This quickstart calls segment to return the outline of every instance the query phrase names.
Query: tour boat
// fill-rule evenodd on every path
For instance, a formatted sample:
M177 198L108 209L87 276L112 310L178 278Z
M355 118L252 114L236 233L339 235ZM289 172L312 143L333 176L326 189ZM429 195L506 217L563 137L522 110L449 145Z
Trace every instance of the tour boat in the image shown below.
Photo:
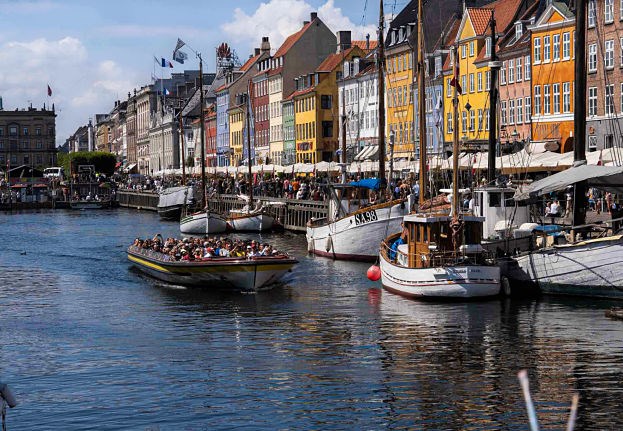
M226 219L218 214L215 213L208 210L203 210L182 217L180 221L180 231L184 234L208 234L221 233L226 231L228 226Z
M248 258L230 257L207 258L199 261L179 261L173 260L167 255L132 245L127 250L128 258L142 271L158 279L175 284L220 290L232 290L247 293L252 293L272 287L279 282L282 278L299 261L287 254L282 254L270 256L261 256Z
M420 140L420 201L418 212L404 217L402 232L388 236L382 243L379 255L381 283L386 290L406 297L418 299L461 299L493 296L500 294L501 270L496 264L495 255L485 250L481 244L484 218L461 212L459 201L458 130L458 94L455 86L453 109L454 134L453 145L453 173L451 207L450 212L435 208L431 205L426 209L424 198L426 194L426 143L424 139ZM418 63L422 65L424 61L422 0L418 4ZM419 91L419 136L427 136L426 131L424 91ZM422 67L418 71L418 88L425 88L424 71ZM459 64L455 57L454 65ZM455 68L455 77L459 70Z

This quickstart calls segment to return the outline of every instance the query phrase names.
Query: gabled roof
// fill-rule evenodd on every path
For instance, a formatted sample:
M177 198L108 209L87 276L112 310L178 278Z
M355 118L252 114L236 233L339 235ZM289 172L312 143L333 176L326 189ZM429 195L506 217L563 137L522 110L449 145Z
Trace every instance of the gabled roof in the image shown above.
M252 67L261 54L259 54L249 58L240 68L241 71L245 71Z
M365 52L376 49L378 42L379 41L373 40L368 41L353 41L351 42L352 46L356 46L363 50ZM368 42L369 44L369 48L367 48Z
M478 36L482 36L488 28L492 13L492 9L487 7L488 8L467 8L467 16L471 23L475 33Z
M358 47L358 46L354 46L342 52L330 54L318 67L315 72L331 72L344 60L355 50L359 52L363 51Z
M304 89L296 91L295 91L285 100L290 100L296 98L294 97L300 96L311 93L314 91L315 91L316 86L311 86Z
M312 25L313 21L303 26L299 31L291 35L286 39L275 53L273 57L277 58L286 54L289 50L302 36L308 28Z

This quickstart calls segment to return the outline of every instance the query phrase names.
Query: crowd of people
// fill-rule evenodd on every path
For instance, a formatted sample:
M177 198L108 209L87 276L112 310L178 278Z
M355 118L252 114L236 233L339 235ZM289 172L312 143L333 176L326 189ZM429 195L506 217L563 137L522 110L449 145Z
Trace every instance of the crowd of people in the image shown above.
M146 239L136 238L132 245L143 250L147 250L161 254L162 259L172 261L195 261L210 260L216 258L225 258L230 257L249 259L247 258L277 256L285 254L277 250L270 244L252 240L235 239L220 237L187 238L179 239L170 237L165 239L158 234L151 239Z

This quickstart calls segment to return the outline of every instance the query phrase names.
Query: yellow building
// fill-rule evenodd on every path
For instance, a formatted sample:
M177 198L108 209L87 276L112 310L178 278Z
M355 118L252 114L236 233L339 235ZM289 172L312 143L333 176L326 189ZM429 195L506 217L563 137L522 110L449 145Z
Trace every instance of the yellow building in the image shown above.
M529 27L532 32L532 96L533 100L532 131L532 143L542 143L552 149L557 148L563 153L573 150L573 140L574 118L573 110L574 84L574 48L575 16L563 2L555 2L546 9L534 26Z
M230 166L237 166L241 164L243 160L243 146L246 145L244 132L245 126L245 114L242 108L234 107L228 111L229 121L230 147L232 151L230 155Z
M321 161L336 161L336 151L339 147L339 134L340 114L339 109L337 80L341 78L344 61L349 61L356 57L362 57L366 52L359 46L363 43L355 41L353 45L328 56L313 73L297 78L297 90L289 97L294 101L295 117L296 161L300 163L317 163Z
M386 81L385 85L386 103L386 136L390 136L390 132L394 132L394 158L404 157L408 158L414 154L415 130L413 96L413 84L414 80L413 67L413 54L412 49L406 41L408 35L405 30L404 36L400 34L394 38L393 33L389 33L386 50Z
M458 110L459 126L459 138L462 150L487 150L489 136L488 118L489 114L489 94L491 74L489 65L491 54L491 29L490 24L493 13L496 21L496 34L499 41L525 11L527 2L519 0L499 0L481 8L465 8L455 39L448 44L456 49L456 57L459 64L459 82L462 92L459 96ZM449 56L444 67L444 141L449 144L453 139L453 106L452 101L454 88L450 84L453 74L453 56Z

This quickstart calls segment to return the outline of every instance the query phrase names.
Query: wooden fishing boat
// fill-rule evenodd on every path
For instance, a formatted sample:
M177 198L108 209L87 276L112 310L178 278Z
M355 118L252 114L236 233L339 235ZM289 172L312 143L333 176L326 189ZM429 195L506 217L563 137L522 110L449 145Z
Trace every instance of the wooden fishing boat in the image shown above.
M228 227L226 219L218 214L205 209L204 211L199 211L182 217L180 221L180 231L184 234L208 234L221 233L226 231Z
M228 257L208 258L196 261L177 261L164 254L132 245L127 250L128 258L142 271L158 279L175 284L205 288L216 290L230 290L251 293L272 288L299 261L288 254L282 254L270 256L260 256L248 258Z

